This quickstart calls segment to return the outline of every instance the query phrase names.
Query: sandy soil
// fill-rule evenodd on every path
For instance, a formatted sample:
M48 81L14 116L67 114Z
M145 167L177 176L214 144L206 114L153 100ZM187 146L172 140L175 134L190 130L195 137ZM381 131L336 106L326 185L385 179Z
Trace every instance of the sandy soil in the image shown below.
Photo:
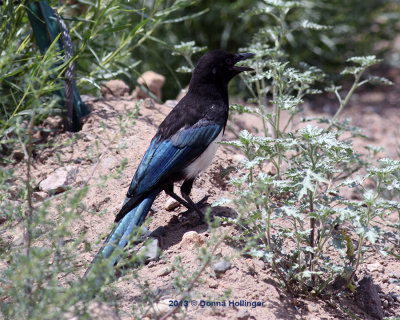
M136 101L129 97L118 97L111 99L89 99L92 111L85 121L82 131L77 134L61 133L51 138L56 144L74 136L78 138L75 143L55 148L45 148L35 159L33 175L38 183L62 165L74 165L80 169L74 184L89 183L89 192L83 201L87 209L82 215L82 219L71 226L76 234L85 234L86 240L94 244L101 234L106 235L122 203L130 181L157 127L171 109L171 104L157 105L152 108L141 107L136 120L127 114L135 111ZM190 304L186 309L187 319L346 319L350 317L342 310L346 308L362 319L371 319L356 306L350 294L332 301L344 308L336 308L326 301L292 297L275 284L268 265L258 260L238 255L236 249L227 243L222 243L215 253L221 258L228 258L233 266L218 278L210 265L201 276L202 283L195 288L191 300L225 301L227 306L195 306ZM173 280L177 272L167 268L179 255L188 275L198 269L201 263L196 259L196 247L184 237L190 231L196 231L200 236L199 244L212 235L205 224L194 227L176 218L185 208L179 207L170 212L164 208L168 198L163 192L156 200L150 213L151 221L149 225L151 231L163 225L166 232L161 238L162 255L158 261L152 261L138 272L142 280L147 280L151 289L158 292L160 300L172 300L177 298ZM386 147L382 155L398 159L400 142L400 111L397 107L398 96L391 93L373 91L360 94L354 97L345 115L353 118L354 124L363 128L369 139L355 141L356 149L363 151L366 144ZM221 178L220 170L237 164L241 157L235 150L221 146L211 167L196 180L192 194L194 201L202 199L204 195L209 195L208 204L221 197L232 198L232 188L228 183L229 177ZM400 283L389 283L389 274L400 270L400 261L390 256L385 257L375 254L364 262L358 273L367 272L371 274L375 283L380 286L384 294L392 292L400 293ZM120 299L119 316L123 319L130 319L135 305L141 304L141 292L136 283L128 277L120 278L115 286ZM305 105L301 116L319 115L330 109L329 100L314 100ZM252 130L260 124L251 116L237 116L231 125L235 128ZM100 244L95 244L91 252L82 254L82 275L85 270L85 265L91 261ZM384 309L386 316L400 316L400 302L395 302ZM229 306L231 300L237 302L241 300L262 302L255 308L240 306ZM221 234L231 234L235 232L234 228L226 223L216 229ZM219 206L214 213L225 215L235 214L234 210ZM118 176L114 177L123 159L127 159L127 166ZM374 271L368 266L378 261L381 266ZM57 123L54 119L46 125L56 129ZM22 173L23 167L21 162L14 167ZM121 124L126 120L125 132L121 134ZM232 138L233 134L227 131L224 139ZM229 298L222 298L229 288L230 292ZM393 216L391 221L395 223L399 217Z

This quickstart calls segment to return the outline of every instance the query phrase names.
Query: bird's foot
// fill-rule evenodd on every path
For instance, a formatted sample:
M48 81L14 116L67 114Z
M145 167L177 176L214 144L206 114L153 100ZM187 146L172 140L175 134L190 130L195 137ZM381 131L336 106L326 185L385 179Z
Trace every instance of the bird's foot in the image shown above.
M200 200L200 201L195 204L195 208L191 208L178 214L178 219L181 220L185 220L191 212L196 211L199 217L199 221L201 225L202 222L203 224L205 220L204 213L199 209L205 206L209 197L211 196L207 195Z

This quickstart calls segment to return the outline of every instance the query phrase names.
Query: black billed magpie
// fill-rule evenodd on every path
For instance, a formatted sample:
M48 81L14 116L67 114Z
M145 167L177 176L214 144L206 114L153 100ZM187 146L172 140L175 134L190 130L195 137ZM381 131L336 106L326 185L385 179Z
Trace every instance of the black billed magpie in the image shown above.
M154 200L160 192L164 191L189 209L196 211L202 220L203 214L189 196L196 176L210 165L216 152L227 122L229 109L228 96L228 83L235 76L244 71L249 71L254 69L243 66L236 66L237 62L252 57L253 53L246 53L232 54L218 49L207 53L201 57L193 72L188 92L174 108L160 125L140 163L129 187L123 206L115 218L116 225L105 241L104 245L94 260L109 258L117 247L122 248L126 245L135 228L142 224ZM173 192L173 183L183 180L180 191L183 199ZM114 256L110 262L111 267L117 262L118 257Z

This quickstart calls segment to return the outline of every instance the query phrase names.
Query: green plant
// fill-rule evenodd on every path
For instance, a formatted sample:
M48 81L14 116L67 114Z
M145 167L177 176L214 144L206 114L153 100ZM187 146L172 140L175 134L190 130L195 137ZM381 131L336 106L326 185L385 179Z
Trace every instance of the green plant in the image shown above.
M54 80L61 78L66 68L71 62L75 63L76 77L81 93L96 93L102 83L111 79L120 78L126 81L131 88L136 84L136 80L140 74L137 70L138 66L142 61L135 58L134 52L150 39L154 41L159 40L152 36L156 29L168 22L167 17L192 3L188 0L182 0L170 2L164 1L157 1L141 4L137 2L97 0L93 2L83 1L57 7L58 2L54 1L50 2L67 23L75 52L73 58L69 61L61 61L54 47L50 58L62 62L61 66L49 63L46 70L38 66L43 59L49 59L50 55L46 53L45 57L39 54L32 36L24 2L18 3L8 0L1 3L0 28L0 94L2 98L0 104L0 139L5 139L6 134L15 130L15 121L19 118L26 119L33 108L30 101L32 94L29 80L33 77L46 79L46 86L41 93L40 103L43 107L35 110L42 112L41 117L36 117L35 121L41 121L49 115L60 114L60 110L51 102L51 108L46 107L50 101L55 100L54 92L60 84ZM181 20L188 18L183 16Z
M319 93L312 88L323 75L319 69L307 66L302 71L291 68L282 47L291 31L284 20L290 11L298 6L297 2L264 1L268 4L262 13L271 15L277 23L265 32L264 28L255 37L256 42L244 50L256 53L252 66L257 72L245 78L253 98L254 106L233 105L233 109L240 113L244 112L257 115L263 122L262 134L257 136L242 130L238 140L224 143L240 149L246 157L242 162L240 173L230 181L237 188L234 202L240 214L237 219L229 219L242 230L237 240L244 252L269 262L278 281L290 292L311 293L315 295L331 293L339 279L344 279L344 285L337 289L353 288L352 281L365 253L367 242L375 244L381 233L377 220L399 209L399 201L387 200L382 196L384 188L398 189L398 179L399 161L381 159L379 167L371 167L363 157L355 152L352 146L353 137L360 134L345 121L340 121L340 116L355 89L372 79L361 80L364 70L380 61L372 56L351 58L347 61L356 64L346 68L341 74L354 76L353 86L344 96L340 87L333 86L329 89L337 95L339 106L335 115L331 118L301 119L307 125L300 129L293 129L294 118L304 95ZM340 193L345 187L358 189L364 197L359 201L345 199ZM366 188L363 183L368 179L377 179L376 189ZM321 30L325 28L309 22L297 24ZM337 231L337 227L343 225L350 226L348 230ZM283 112L287 114L286 121L282 121ZM269 113L268 105L273 109Z

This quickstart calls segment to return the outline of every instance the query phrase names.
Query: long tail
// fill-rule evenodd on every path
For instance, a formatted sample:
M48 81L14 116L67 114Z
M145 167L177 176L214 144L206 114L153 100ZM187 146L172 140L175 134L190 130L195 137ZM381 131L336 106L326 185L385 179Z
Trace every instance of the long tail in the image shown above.
M145 219L149 210L160 190L157 189L153 191L145 198L134 206L117 224L108 236L102 247L96 255L83 278L87 277L94 268L94 266L103 262L108 259L107 263L108 269L111 269L119 259L119 254L113 254L118 249L120 250L125 247L136 227L140 226ZM97 285L102 285L103 280L96 279ZM125 204L129 199L127 198L124 203ZM113 257L109 259L112 255Z

